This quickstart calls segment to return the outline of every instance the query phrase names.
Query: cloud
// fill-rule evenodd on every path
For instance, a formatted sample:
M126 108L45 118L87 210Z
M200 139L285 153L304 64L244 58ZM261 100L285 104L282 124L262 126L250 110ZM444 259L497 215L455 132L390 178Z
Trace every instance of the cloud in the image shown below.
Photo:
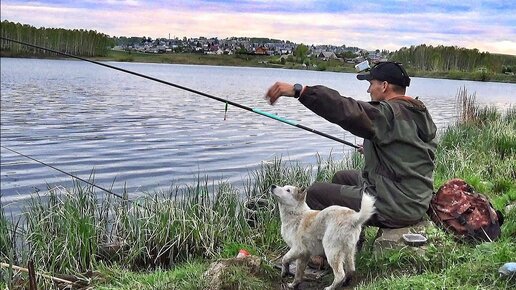
M513 40L516 36L516 9L514 4L501 4L496 1L473 1L467 4L437 1L335 1L260 0L228 1L208 0L146 1L118 1L112 0L104 1L96 0L71 2L63 1L48 1L32 2L7 0L1 2L2 19L29 24L35 26L92 29L114 36L136 36L165 37L169 35L180 37L195 37L202 36L223 38L233 36L267 37L311 44L327 44L355 46L371 49L384 49L395 50L405 46L422 44L441 45L453 45L500 53L516 54L516 47Z

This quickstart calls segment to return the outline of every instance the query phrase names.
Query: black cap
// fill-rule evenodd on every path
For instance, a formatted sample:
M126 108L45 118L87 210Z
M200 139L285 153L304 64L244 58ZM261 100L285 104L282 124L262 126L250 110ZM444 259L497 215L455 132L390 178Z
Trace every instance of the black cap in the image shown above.
M406 71L400 63L392 62L381 62L372 67L369 73L356 75L358 80L373 80L386 81L389 83L398 85L404 87L408 87L410 84L410 78Z

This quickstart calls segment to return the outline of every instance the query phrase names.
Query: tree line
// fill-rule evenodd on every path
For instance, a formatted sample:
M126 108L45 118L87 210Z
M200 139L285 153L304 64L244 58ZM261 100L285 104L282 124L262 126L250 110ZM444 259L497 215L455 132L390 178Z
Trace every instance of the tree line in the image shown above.
M43 27L37 28L30 25L11 22L4 19L1 23L0 29L2 37L16 40L48 48L62 52L79 56L103 56L107 55L108 51L114 44L113 40L107 35L91 30L76 29L72 30L59 28L47 28ZM15 43L2 39L0 42L0 49L2 54L17 55L32 55L36 56L47 55L53 55L53 53Z
M417 46L404 47L390 54L389 60L401 62L408 68L416 71L439 72L450 72L455 71L464 72L487 71L495 73L514 73L516 69L516 56L511 55L491 54L487 52L481 52L477 49L468 49L455 46L435 46L422 44ZM141 39L133 37L129 38L112 38L105 34L90 30L76 29L72 30L60 28L37 28L30 25L12 22L5 20L0 23L1 36L21 41L79 56L106 56L109 50L117 42L129 42ZM52 55L52 53L4 40L0 40L0 51L2 55L21 56L33 55L37 56ZM294 57L304 63L308 49L307 45L299 44L294 51Z
M422 71L444 72L455 71L469 72L482 70L486 70L497 73L513 72L516 68L516 56L496 54L491 54L488 52L481 52L477 49L468 49L455 46L434 46L422 44L417 46L405 47L392 53L389 59L393 61L397 61L402 63L407 67L415 70Z

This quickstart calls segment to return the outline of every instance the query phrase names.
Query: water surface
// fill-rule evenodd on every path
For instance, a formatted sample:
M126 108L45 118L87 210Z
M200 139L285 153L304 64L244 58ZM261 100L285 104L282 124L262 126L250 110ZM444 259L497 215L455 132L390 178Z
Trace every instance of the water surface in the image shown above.
M46 60L1 58L1 144L83 178L87 179L94 169L95 182L104 187L113 187L113 191L120 192L125 185L130 195L194 183L199 175L240 185L260 163L279 157L304 164L315 164L317 152L324 160L331 152L337 158L341 158L352 148L314 134L235 107L230 106L224 121L224 103L148 80L85 62L69 60ZM278 80L309 85L321 84L337 89L342 95L368 101L367 82L356 81L355 74L275 69L159 64L119 63L111 62L109 64L168 81L251 107L267 111L354 143L361 143L360 139L317 116L293 98L281 98L275 106L269 106L262 97L268 87ZM516 84L413 78L407 94L420 97L428 107L438 127L443 130L456 117L455 97L459 89L464 87L471 93L475 93L478 103L492 105L504 109L516 103ZM48 186L59 184L70 186L72 178L3 149L1 153L1 189L3 206L25 198L33 192L46 191Z

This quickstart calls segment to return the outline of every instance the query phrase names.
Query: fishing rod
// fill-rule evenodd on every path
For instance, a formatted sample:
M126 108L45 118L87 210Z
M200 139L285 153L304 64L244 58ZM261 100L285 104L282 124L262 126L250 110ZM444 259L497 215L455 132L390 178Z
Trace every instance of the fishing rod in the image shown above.
M112 191L100 186L90 182L77 176L60 169L52 165L36 159L32 157L2 145L0 145L0 147L19 155L27 158L31 160L53 169L71 177L81 181L87 184L113 195L126 201L131 202L133 202L127 199L125 199L122 195L112 192Z
M276 115L261 110L256 108L253 108L215 96L196 90L180 85L156 78L132 71L117 67L107 64L85 58L51 49L36 45L8 38L2 36L0 39L43 50L51 52L68 57L86 61L98 65L106 67L137 76L164 84L209 98L215 100L226 103L226 109L228 104L264 116L268 117L287 124L319 135L358 149L359 149L359 146L336 137L303 125L291 120L285 119Z

